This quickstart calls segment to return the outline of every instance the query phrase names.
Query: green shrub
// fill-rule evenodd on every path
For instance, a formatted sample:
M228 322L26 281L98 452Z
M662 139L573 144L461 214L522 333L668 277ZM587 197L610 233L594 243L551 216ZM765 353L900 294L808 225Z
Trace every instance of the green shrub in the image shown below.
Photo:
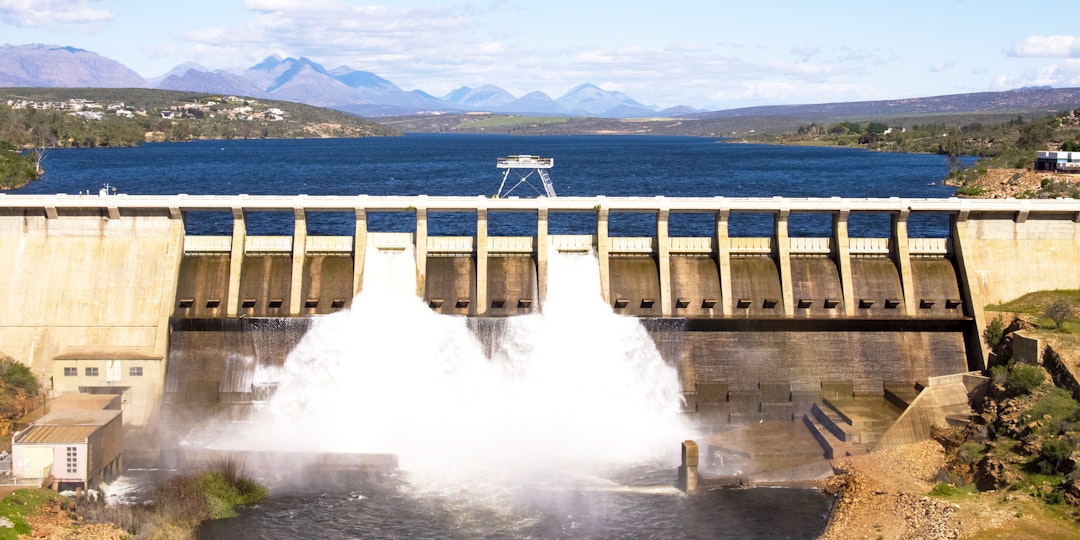
M959 188L956 193L957 195L973 197L978 197L986 194L986 189L976 186L966 185Z
M29 367L6 356L0 356L0 379L5 389L9 394L14 395L20 390L31 396L37 395L39 391L39 382Z
M1074 309L1070 303L1061 299L1056 299L1047 306L1044 312L1045 316L1055 323L1055 327L1060 328L1064 322L1074 316Z
M235 506L254 504L265 499L267 495L266 489L245 477L241 477L231 480L223 473L210 473L199 477L199 484L205 495L210 512L210 519L219 519L237 516Z
M984 331L983 335L990 347L996 350L999 346L1004 338L1004 330L1005 326L1002 316L998 314L988 325Z
M1043 420L1050 418L1047 427L1056 432L1064 429L1067 423L1074 421L1080 416L1080 405L1065 389L1055 388L1038 398L1032 406L1025 412L1025 416L1033 420Z
M1005 386L1007 382L1009 373L1009 366L1005 365L995 365L990 370L990 377L993 384Z
M967 440L960 444L957 448L957 455L958 459L970 464L980 461L985 455L985 448L983 444L977 441Z
M1033 365L1023 364L1014 364L1008 369L1008 373L1005 383L1006 389L1011 393L1015 395L1030 393L1034 389L1042 385L1045 380L1046 375L1043 369Z

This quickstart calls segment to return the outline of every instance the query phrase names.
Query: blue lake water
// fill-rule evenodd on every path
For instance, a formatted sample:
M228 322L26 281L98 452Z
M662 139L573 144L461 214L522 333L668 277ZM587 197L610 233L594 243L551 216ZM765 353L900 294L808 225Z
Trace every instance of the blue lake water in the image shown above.
M559 196L844 197L936 198L953 196L954 189L939 184L948 172L944 157L936 155L876 153L858 149L729 144L713 138L640 136L556 136L412 135L394 138L220 141L150 144L135 148L50 150L45 160L45 177L15 193L95 193L106 182L129 194L189 194L430 195L489 196L497 192L502 172L494 166L497 157L522 153L555 158L552 179ZM534 235L534 215L492 213L489 225L491 235ZM656 224L653 215L612 214L609 231L615 236L651 235ZM475 231L475 220L458 214L429 214L429 232L433 235L469 235ZM252 213L247 226L252 234L290 234L292 213ZM188 216L188 231L193 234L230 234L231 220L227 213L197 213ZM311 234L351 234L353 216L343 214L311 214L307 223ZM582 234L595 232L595 217L583 214L554 214L550 222L551 234ZM674 214L670 224L672 236L709 236L713 226L711 216ZM771 234L771 216L738 213L731 218L732 236L765 236ZM829 236L830 220L828 215L793 214L789 226L792 236ZM850 223L851 236L888 236L889 220L887 215L855 214ZM948 218L943 216L913 216L908 228L911 236L943 237L947 234ZM414 228L411 214L371 214L369 230L408 231ZM521 186L514 195L536 196L529 186Z

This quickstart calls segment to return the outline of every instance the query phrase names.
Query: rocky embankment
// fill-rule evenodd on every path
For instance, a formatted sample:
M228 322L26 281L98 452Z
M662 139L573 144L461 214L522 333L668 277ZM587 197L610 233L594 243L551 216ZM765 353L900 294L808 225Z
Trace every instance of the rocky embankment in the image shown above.
M1024 169L997 168L988 170L977 178L966 183L963 187L972 197L1000 199L1005 198L1042 198L1075 197L1080 190L1080 174L1057 174L1049 172Z
M827 531L821 538L825 540L834 540L890 538L957 538L960 532L956 505L932 498L926 495L933 487L937 474L945 465L945 455L942 446L933 441L925 441L891 450L835 460L834 467L839 473L828 481L825 489L836 494L836 501Z
M982 492L958 490L945 494L935 493L947 468L946 452L937 441L928 440L895 449L835 460L834 466L839 473L826 482L825 490L837 496L833 512L822 540L864 540L883 539L924 540L978 538L1076 538L1080 530L1071 519L1026 492L1003 489Z

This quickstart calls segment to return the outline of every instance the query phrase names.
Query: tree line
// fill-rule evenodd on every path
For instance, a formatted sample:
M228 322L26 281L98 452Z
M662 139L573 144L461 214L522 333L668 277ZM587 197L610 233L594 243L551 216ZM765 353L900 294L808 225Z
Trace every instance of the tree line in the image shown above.
M810 124L799 127L796 132L781 135L778 142L794 144L809 142L842 146L859 146L874 150L907 153L935 153L947 156L954 170L962 169L959 158L963 156L978 157L978 163L970 168L981 169L996 167L1011 168L1027 168L1033 165L1036 150L1080 151L1080 108L1053 115L1026 120L1020 115L1003 122L989 123L974 121L949 125L944 122L891 126L884 121L872 121L864 123L845 121L827 125Z

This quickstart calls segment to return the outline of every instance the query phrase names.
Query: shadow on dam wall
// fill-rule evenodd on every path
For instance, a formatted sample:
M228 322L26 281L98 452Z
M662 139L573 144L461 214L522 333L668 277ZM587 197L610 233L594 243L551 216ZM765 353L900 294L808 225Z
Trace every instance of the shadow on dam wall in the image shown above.
M776 254L749 252L724 257L702 253L661 256L626 252L607 257L608 301L615 313L639 317L666 362L678 370L688 411L709 411L731 422L799 418L806 406L838 388L850 395L882 395L884 385L900 382L910 386L932 377L964 372L979 364L974 320L967 312L957 265L951 256L896 257L877 254L851 257L809 252L782 259ZM306 253L301 271L287 251L245 254L240 265L231 265L229 253L187 253L181 261L176 307L171 320L163 422L186 423L211 417L242 418L267 393L254 382L255 365L280 366L314 321L309 315L327 314L350 307L357 278L352 253ZM461 253L428 253L424 261L422 302L438 314L468 317L468 324L486 352L496 351L507 317L541 312L539 278L544 265L535 253ZM230 287L234 295L236 314L226 314Z
M936 376L966 371L965 320L784 319L780 320L641 318L663 359L679 371L689 411L699 410L699 402L745 409L733 410L741 421L797 418L805 412L798 409L800 396L811 402L819 398L825 386L838 384L857 395L881 395L884 384L896 381L914 382ZM195 423L209 418L244 419L252 402L266 398L266 388L260 388L254 379L255 365L280 366L311 326L313 318L173 319L161 422L173 425ZM495 349L507 318L468 318L468 324L487 353ZM791 402L779 415L762 405L763 400Z

